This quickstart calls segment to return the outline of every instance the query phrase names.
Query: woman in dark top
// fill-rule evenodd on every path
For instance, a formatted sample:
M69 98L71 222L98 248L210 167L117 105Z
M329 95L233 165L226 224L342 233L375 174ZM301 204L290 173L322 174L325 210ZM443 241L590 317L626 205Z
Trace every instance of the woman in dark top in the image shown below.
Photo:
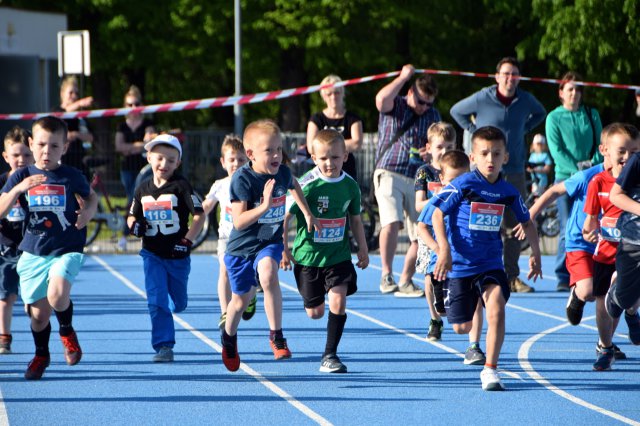
M86 155L86 150L84 143L92 144L94 138L87 125L84 119L75 118L71 119L64 119L68 128L68 132L67 137L69 145L68 149L61 159L62 163L76 168L82 171L89 180L91 180L90 173L83 160ZM79 98L78 82L76 76L68 76L62 82L60 90L60 105L52 109L56 112L73 112L91 106L93 99L92 97Z
M363 127L361 118L355 114L346 110L344 99L344 87L332 87L327 89L322 89L320 93L327 107L322 111L313 115L308 123L306 143L307 149L311 155L312 142L319 131L328 128L337 130L343 135L349 155L343 167L344 171L357 180L357 176L356 161L353 153L360 149L362 145L363 135ZM333 84L342 81L337 75L329 75L322 80L321 85Z

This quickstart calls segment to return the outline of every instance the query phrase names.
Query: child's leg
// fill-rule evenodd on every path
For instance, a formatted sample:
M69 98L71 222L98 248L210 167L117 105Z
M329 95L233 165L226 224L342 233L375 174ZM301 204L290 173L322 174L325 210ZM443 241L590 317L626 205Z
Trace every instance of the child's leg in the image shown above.
M179 313L184 311L188 304L188 279L190 271L190 258L188 257L183 259L170 260L167 270L169 277L168 286L170 310L175 313Z
M230 302L227 306L227 319L225 323L225 331L228 336L235 336L243 313L251 300L255 296L256 287L252 286L248 292L241 295L236 293L232 293Z
M346 306L348 285L339 285L331 288L328 293L329 299L329 312L327 324L327 336L325 350L323 356L330 354L337 354L337 350L342 336L347 317L346 312Z
M264 306L266 315L270 326L270 330L277 331L282 329L282 295L278 280L278 264L274 258L266 256L259 260L257 269L260 282L264 292Z
M226 267L222 259L219 264L220 265L218 278L217 289L221 313L227 313L227 307L230 302L232 295L228 276Z
M469 344L479 344L481 336L483 324L483 309L482 300L478 299L472 322L472 327L469 333Z
M581 279L575 283L575 293L578 298L583 301L592 302L596 299L593 295L593 277L589 278Z
M17 298L17 294L8 294L6 298L0 300L0 335L11 335L11 326L13 310L13 307Z
M28 305L31 322L31 329L35 346L35 355L40 356L49 357L49 342L51 329L50 320L52 309L47 299L45 298Z
M596 321L600 342L603 347L608 348L613 344L612 339L620 318L613 319L608 314L605 307L605 296L596 296Z
M483 293L483 298L485 303L487 320L488 326L486 336L486 365L496 369L505 334L505 308L506 302L503 296L500 286L495 284L489 284L485 289Z
M433 286L432 279L430 274L425 274L425 295L430 315L431 319L434 320L441 321L441 317L438 313L435 307L435 299Z
M151 340L152 346L157 353L162 347L174 348L175 343L175 328L172 313L169 304L169 281L170 277L165 260L144 249L140 252L143 259L145 278L145 287L147 295L147 301L152 327Z

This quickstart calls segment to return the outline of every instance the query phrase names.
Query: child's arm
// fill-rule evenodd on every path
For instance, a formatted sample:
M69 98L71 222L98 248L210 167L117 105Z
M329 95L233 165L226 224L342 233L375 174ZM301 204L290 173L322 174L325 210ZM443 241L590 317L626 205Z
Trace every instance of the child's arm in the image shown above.
M314 228L319 231L322 229L316 217L312 214L298 181L294 179L294 187L291 193L293 199L297 204L304 216L307 224L307 228L308 232L313 232Z
M448 242L444 220L444 214L440 208L436 208L432 216L432 222L436 240L438 241L439 249L437 253L437 259L434 271L434 278L440 281L444 281L448 272L452 270L452 261L449 243Z
M527 278L529 279L533 278L534 283L538 277L542 278L541 263L541 258L537 230L532 220L528 221L520 224L525 234L531 249L531 253L529 261L529 267L530 269Z
M418 222L418 235L426 245L429 249L437 253L439 250L438 244L429 232L426 224L422 222Z
M215 207L218 202L217 200L213 200L208 198L203 202L203 209L205 214L210 214L211 212Z
M284 247L282 259L280 263L280 267L284 270L288 270L292 269L291 264L294 263L295 265L295 261L289 247L288 234L289 227L293 216L290 212L287 212L284 219L283 226L283 245Z
M43 183L46 181L46 175L38 174L27 177L9 191L0 195L0 218L4 218L13 207L20 195L26 192L30 189Z
M598 222L597 217L588 214L583 225L582 233L584 240L593 244L597 243L598 241L599 226Z
M428 203L428 199L426 195L426 191L422 190L418 190L417 192L416 190L415 201L416 210L419 214L423 210L424 206Z
M564 182L560 182L547 189L536 201L532 207L529 210L531 221L534 221L540 211L541 211L558 198L567 193ZM526 233L524 232L522 224L518 224L513 229L514 235L518 240L522 240L526 237Z
M247 209L248 205L247 201L238 201L232 202L232 214L233 226L238 230L243 230L253 224L256 223L261 216L268 211L272 203L272 194L275 183L275 179L269 179L265 184L263 192L263 202L258 207L248 210Z
M349 218L350 224L350 228L356 241L358 245L358 250L357 255L358 261L356 266L364 270L369 264L368 248L365 236L364 228L361 217L360 215L350 215Z
M621 187L618 183L614 183L609 196L611 203L617 207L623 210L636 215L640 215L640 204L627 195L625 191Z
M193 242L201 231L205 222L206 217L206 213L197 213L193 215L192 222L184 238L192 242Z
M79 202L80 208L76 211L77 215L76 225L77 229L82 229L86 226L96 213L97 209L98 201L98 197L94 190L90 188L90 192L88 196L80 198Z

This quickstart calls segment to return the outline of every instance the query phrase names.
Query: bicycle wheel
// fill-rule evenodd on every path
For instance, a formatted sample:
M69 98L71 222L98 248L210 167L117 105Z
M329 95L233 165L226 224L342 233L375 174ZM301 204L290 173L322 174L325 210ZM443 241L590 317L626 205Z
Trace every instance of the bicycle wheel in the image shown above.
M103 224L101 219L96 219L94 215L94 218L90 220L87 226L87 235L85 245L87 247L95 241L101 230L102 224ZM101 217L97 215L104 213L104 209L102 205L101 200L98 201L96 216Z

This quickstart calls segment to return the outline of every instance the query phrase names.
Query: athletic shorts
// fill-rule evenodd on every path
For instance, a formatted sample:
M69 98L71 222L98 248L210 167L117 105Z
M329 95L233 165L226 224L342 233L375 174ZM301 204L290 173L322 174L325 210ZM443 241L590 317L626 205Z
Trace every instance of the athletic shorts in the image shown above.
M225 254L224 261L226 267L232 292L236 294L241 295L248 293L252 287L259 285L259 278L257 270L259 262L266 257L272 258L278 266L282 258L282 253L284 249L283 243L271 244L265 247L254 256L247 258Z
M593 278L594 274L594 265L593 254L583 251L566 252L566 266L570 276L570 286L574 286L579 281L590 278Z
M294 264L294 274L298 289L303 299L305 308L314 308L321 305L325 302L325 296L331 288L341 285L347 285L347 296L354 294L357 290L357 276L356 271L351 261L349 260L337 264L325 267L317 267Z
M84 254L75 252L69 253L58 256L37 256L23 251L17 265L17 271L20 277L20 285L22 301L26 304L32 304L37 301L47 297L48 284L51 278L56 277L61 277L72 285L84 262Z
M507 276L504 270L493 270L487 272L460 278L451 278L446 280L444 285L445 305L448 322L452 324L462 324L472 321L473 317L478 301L488 285L498 285L501 289L505 302L509 300L510 294L510 288Z
M616 270L615 264L607 264L596 261L594 261L593 289L593 296L605 296L610 287L612 275Z
M417 234L417 219L418 215L415 208L415 197L414 180L403 175L385 170L381 169L377 169L374 173L374 185L376 198L379 208L380 222L381 228L395 222L400 222L406 228L410 241L415 241L418 239Z
M17 264L21 253L17 248L1 245L0 246L0 299L5 299L10 295L17 295L19 286L19 276L17 272Z
M640 298L640 245L631 244L622 240L618 246L615 265L617 272L615 295L616 299L622 308L627 309L632 308Z

